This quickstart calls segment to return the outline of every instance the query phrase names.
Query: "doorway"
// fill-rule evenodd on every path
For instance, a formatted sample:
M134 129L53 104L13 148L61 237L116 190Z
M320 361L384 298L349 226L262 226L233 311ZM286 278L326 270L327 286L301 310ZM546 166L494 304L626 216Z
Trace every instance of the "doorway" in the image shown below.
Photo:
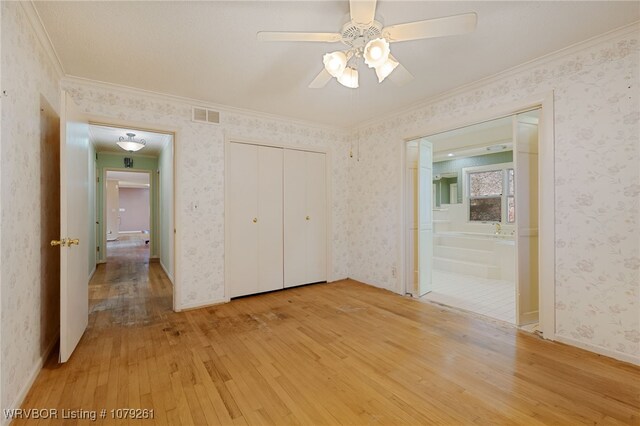
M60 117L42 95L40 101L40 232L41 238L40 253L41 257L40 274L42 308L40 312L41 335L40 342L40 353L45 354L49 353L51 343L55 343L60 332L60 250L51 246L50 241L60 239L60 227L61 206L60 199Z
M95 229L96 243L96 273L89 286L92 309L103 309L102 305L114 306L113 295L136 294L140 300L161 295L162 304L173 307L174 281L174 134L96 123L89 123L89 137L95 152L94 164L96 177ZM141 148L137 151L125 150L118 142L140 141Z
M406 244L405 291L424 300L479 314L520 326L538 323L538 122L540 113L540 109L435 134L407 142L406 148L405 239ZM429 149L428 162L422 152L425 146ZM428 177L421 176L421 170L429 171Z
M106 222L105 233L107 262L126 257L148 263L150 256L150 247L152 231L151 226L151 180L149 171L124 171L106 170L105 197Z

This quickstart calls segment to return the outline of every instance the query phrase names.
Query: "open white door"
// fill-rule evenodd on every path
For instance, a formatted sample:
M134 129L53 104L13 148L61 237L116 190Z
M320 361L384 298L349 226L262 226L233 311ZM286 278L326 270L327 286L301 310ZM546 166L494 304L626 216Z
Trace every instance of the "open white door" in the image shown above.
M88 281L89 269L87 259L90 224L89 223L89 185L88 178L89 172L88 149L89 139L88 124L67 92L63 91L61 99L60 193L61 241L52 241L52 245L59 245L61 250L60 311L60 362L66 362L76 347L88 324Z
M516 233L515 237L516 259L516 325L520 326L533 323L538 321L539 301L538 262L538 125L536 119L521 115L515 115L513 121L515 196L515 213Z
M419 297L431 291L432 285L433 243L433 217L432 194L433 183L432 160L432 144L425 139L421 139L418 143L418 215L418 269L419 273L417 287L413 293L414 297Z

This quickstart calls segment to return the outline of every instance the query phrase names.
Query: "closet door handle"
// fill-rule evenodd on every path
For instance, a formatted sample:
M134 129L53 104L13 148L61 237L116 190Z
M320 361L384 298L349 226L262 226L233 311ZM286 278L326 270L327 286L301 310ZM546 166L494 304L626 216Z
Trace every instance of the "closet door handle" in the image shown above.
M310 220L310 216L306 216L306 220L309 221Z
M258 219L257 218L253 218L253 223L257 223Z

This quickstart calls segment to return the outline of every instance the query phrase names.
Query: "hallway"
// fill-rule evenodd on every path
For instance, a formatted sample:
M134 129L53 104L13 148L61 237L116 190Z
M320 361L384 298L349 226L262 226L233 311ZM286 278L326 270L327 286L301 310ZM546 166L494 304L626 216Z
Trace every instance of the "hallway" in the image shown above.
M307 286L234 300L227 304L180 313L171 312L171 285L158 263L139 262L129 254L99 267L90 284L90 323L71 361L59 366L55 352L49 359L25 400L22 408L109 410L103 423L113 423L111 408L154 409L154 423L175 425L228 424L430 424L463 424L481 420L495 424L604 422L633 424L638 421L640 371L636 367L575 348L542 340L528 333L406 298L350 280Z

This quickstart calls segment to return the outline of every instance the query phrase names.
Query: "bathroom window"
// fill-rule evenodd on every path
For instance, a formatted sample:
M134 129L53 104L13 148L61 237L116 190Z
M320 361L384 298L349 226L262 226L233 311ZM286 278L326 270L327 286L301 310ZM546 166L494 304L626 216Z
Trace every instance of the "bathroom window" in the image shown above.
M469 212L470 214L469 219L472 221L491 221L502 222L502 203L503 183L504 179L502 170L487 171L469 173Z
M484 222L515 223L515 184L514 170L511 163L476 167L464 169L466 187L465 192L468 209L468 220L472 222Z

